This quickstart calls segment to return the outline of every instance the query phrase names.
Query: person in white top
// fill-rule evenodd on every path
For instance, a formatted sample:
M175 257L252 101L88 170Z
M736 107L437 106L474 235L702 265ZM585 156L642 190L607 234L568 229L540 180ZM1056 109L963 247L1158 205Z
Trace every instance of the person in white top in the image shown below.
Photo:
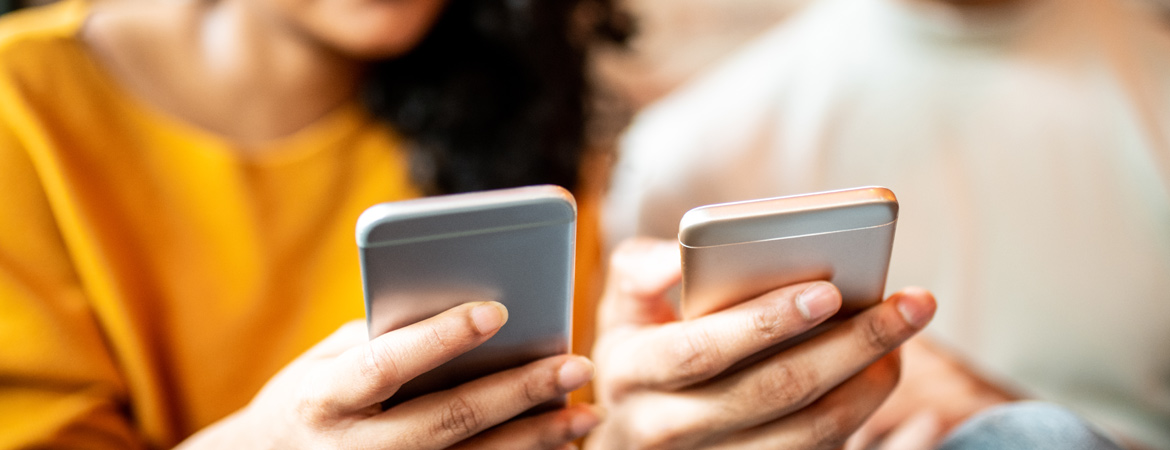
M867 185L889 186L900 199L901 210L888 286L922 285L940 300L931 338L966 361L971 369L955 371L971 378L951 385L981 385L975 372L1018 394L1062 404L1129 441L1170 449L1170 35L1155 18L1118 0L821 0L636 117L623 141L606 210L606 230L611 244L634 234L674 239L682 213L699 205ZM979 409L1012 396L960 388L947 391L948 381L920 375L933 364L913 361L932 345L908 347L902 385L864 431L870 439L926 411L947 429Z

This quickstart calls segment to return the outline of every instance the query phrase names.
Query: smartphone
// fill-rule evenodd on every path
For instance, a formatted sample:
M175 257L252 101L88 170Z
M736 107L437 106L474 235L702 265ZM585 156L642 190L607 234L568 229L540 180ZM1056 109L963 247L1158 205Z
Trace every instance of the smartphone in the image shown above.
M365 211L358 220L356 234L359 248L368 328L370 339L385 333L428 318L457 305L473 301L499 301L509 309L509 320L489 341L403 385L383 406L388 407L431 392L448 389L481 377L553 355L568 353L570 344L576 216L576 205L571 193L559 187L546 185L431 197L376 205ZM564 405L564 399L541 406L541 411Z
M724 309L777 288L801 282L825 280L834 284L841 292L843 304L837 318L845 317L882 301L898 215L898 203L891 190L881 187L859 188L705 206L690 210L681 219L679 235L683 269L681 311L683 318L694 318Z

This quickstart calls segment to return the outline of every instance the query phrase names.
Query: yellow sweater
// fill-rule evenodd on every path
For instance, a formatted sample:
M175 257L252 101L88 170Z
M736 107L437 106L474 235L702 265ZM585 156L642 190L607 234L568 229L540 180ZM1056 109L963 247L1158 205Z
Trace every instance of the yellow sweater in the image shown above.
M368 117L357 103L340 109L308 128L261 151L242 152L231 143L161 113L128 94L92 58L76 35L88 9L79 1L46 8L11 14L0 20L0 448L48 445L75 448L167 447L246 404L266 380L290 360L347 321L364 317L354 227L358 214L369 205L418 195L408 181L406 162L394 134ZM585 270L595 263L596 245L583 245ZM591 207L581 211L592 222ZM576 330L587 337L587 325Z

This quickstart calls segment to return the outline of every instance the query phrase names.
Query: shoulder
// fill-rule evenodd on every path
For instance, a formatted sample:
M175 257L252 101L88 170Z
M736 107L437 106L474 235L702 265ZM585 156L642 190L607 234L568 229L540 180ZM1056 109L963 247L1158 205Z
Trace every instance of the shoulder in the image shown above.
M0 45L7 45L11 42L16 42L21 40L59 36L65 36L75 33L84 20L89 6L85 2L77 0L66 0L47 6L33 8L17 11L0 16Z
M76 60L83 54L78 51L77 33L85 19L88 9L88 4L77 0L68 0L53 5L14 12L0 17L0 91L0 96L7 97L14 95L27 96L50 95L61 86L62 77L74 77L77 70ZM14 98L5 98L4 102L13 102Z
M0 17L0 61L7 63L19 62L17 57L28 57L44 52L62 44L74 42L77 33L86 18L88 7L86 3L76 0L68 0L56 4L13 12Z

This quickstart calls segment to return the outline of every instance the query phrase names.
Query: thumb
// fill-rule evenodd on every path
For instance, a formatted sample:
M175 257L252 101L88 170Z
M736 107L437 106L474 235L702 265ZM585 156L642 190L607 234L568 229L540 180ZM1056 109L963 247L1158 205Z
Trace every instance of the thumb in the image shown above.
M682 276L679 250L677 242L645 238L634 238L621 242L611 258L605 291L599 307L598 325L601 332L622 326L656 324L677 320L674 310L665 297L667 291L677 284Z

